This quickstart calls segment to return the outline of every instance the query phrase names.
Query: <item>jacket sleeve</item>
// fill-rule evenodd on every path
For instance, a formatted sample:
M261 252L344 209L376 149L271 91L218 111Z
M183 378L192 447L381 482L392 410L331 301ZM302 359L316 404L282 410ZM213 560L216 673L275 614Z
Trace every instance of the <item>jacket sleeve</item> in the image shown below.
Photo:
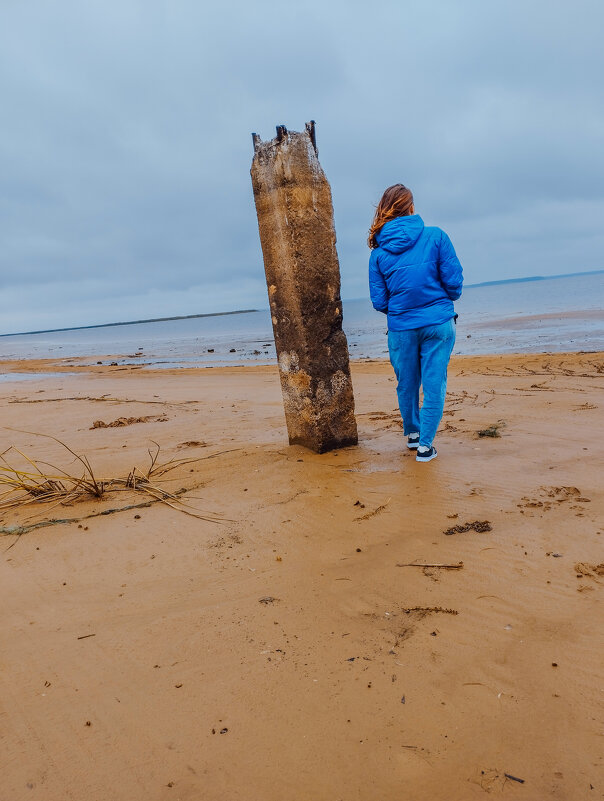
M439 256L438 267L440 280L448 296L451 300L455 300L459 299L462 293L463 279L462 267L456 254L453 246L449 238L445 232L442 232L441 240L439 250Z
M389 296L388 291L384 277L378 265L377 249L372 249L369 261L369 283L370 295L373 306L376 310L387 314L388 310L388 302Z

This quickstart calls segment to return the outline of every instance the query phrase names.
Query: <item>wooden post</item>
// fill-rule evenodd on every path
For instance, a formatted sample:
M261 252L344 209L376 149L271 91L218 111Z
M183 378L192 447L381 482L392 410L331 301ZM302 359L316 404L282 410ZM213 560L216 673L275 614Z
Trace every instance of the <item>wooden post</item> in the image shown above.
M340 279L330 186L318 160L314 124L312 120L301 133L288 131L284 125L278 125L276 139L263 142L257 134L253 134L254 154L251 171L285 411L290 444L300 444L320 453L358 442L347 342L342 326L342 305L340 295Z

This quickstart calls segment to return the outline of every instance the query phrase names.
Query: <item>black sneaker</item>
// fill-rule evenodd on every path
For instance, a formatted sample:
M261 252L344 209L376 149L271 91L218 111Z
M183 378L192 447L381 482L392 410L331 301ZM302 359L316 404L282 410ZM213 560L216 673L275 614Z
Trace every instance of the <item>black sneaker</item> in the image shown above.
M429 450L423 451L417 451L416 457L416 461L421 462L427 462L432 460L436 458L438 454L436 450L433 446Z
M417 449L419 446L419 441L420 435L418 433L408 435L407 442L407 447L410 449Z

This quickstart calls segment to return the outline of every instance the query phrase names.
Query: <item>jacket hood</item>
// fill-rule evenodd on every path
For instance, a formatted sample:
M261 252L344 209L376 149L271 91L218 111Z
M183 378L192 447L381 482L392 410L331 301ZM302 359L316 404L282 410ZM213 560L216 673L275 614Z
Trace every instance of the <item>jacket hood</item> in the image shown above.
M414 245L424 229L424 223L419 214L405 216L399 217L387 222L376 236L379 247L395 254L401 253L409 249Z

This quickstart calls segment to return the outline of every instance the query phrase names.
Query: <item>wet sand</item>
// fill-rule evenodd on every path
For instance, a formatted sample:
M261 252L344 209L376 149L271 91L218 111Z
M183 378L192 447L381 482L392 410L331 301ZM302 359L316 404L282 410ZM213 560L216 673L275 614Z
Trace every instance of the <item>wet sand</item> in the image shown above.
M404 445L390 366L380 361L353 364L360 446L320 456L287 444L278 379L274 367L150 371L127 367L59 368L80 374L0 384L0 452L13 445L34 458L74 466L57 442L6 428L53 435L88 456L98 476L122 476L148 462L147 449L159 442L162 459L201 459L174 469L169 487L196 510L223 522L203 521L163 504L98 515L142 501L131 490L65 507L36 507L0 512L0 527L25 526L25 533L0 536L0 733L0 799L14 801L201 799L447 801L483 798L485 793L528 799L602 799L604 517L602 412L603 353L458 357L451 364L448 398L435 462L419 465ZM0 370L55 373L56 361L3 363ZM58 517L75 521L27 530L27 526ZM477 436L494 427L500 437Z

